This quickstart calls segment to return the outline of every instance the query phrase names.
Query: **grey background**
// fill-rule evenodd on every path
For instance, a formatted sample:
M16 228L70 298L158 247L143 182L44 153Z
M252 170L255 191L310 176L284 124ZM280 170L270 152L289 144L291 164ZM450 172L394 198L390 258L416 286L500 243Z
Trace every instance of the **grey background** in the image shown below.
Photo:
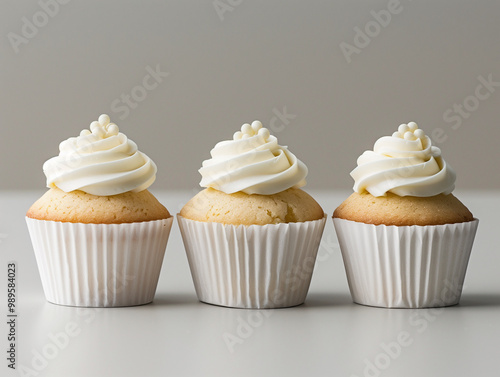
M0 154L0 189L40 189L45 185L42 162L58 153L59 142L78 133L102 113L108 113L120 127L160 167L154 189L197 190L200 177L197 171L215 143L228 138L244 123L258 119L268 126L283 108L296 117L284 123L278 119L273 130L282 145L286 145L309 166L308 189L350 189L352 181L348 174L355 166L356 158L380 136L391 134L400 123L414 121L429 133L436 129L443 129L436 143L443 149L444 157L458 172L457 187L465 189L490 189L498 187L500 176L485 169L496 159L500 129L498 122L499 87L492 88L492 94L481 88L482 100L474 100L480 77L500 82L499 1L401 1L387 26L377 28L372 12L387 10L389 1L257 1L221 0L227 10L219 15L213 1L63 1L47 11L37 2L22 2L10 0L0 4ZM372 31L370 42L347 60L341 48L342 42L355 46L356 28ZM148 67L169 73L154 89L147 91L138 88L148 73ZM446 112L465 101L475 109L458 118L444 120ZM119 104L121 95L145 96L127 113ZM23 26L29 37L15 49L11 41L13 33L23 37ZM40 24L35 31L26 26L26 20Z

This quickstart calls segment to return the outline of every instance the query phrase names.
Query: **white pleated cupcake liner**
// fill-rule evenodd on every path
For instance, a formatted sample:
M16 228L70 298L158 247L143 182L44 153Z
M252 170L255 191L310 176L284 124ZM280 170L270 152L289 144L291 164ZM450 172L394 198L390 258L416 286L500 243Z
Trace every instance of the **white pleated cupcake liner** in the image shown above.
M258 309L263 308L277 308L297 306L304 302L308 291L321 238L326 220L326 216L321 220L303 222L263 225L237 226L211 222L199 222L176 215L182 236L196 292L200 301L221 306Z
M87 224L39 220L26 218L46 299L50 302L61 305L91 307L113 307L141 305L149 303L153 300L172 223L173 217L161 220L116 224Z
M468 263L479 221L475 218L473 221L453 224L425 226L397 226L375 225L334 218L334 223L342 254L351 295L354 302L365 305L390 308L417 308L451 306L459 303Z

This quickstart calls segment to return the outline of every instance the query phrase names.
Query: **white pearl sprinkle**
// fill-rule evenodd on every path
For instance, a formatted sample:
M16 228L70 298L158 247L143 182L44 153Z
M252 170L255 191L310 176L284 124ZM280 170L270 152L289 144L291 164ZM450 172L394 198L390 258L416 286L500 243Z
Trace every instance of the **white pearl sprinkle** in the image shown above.
M412 141L416 139L414 135L411 131L406 131L404 135L404 139L407 140Z
M96 127L98 128L94 128L94 131L93 129L92 134L99 138L103 138L106 134L106 131L101 127Z
M403 134L409 130L409 129L408 125L404 124L402 124L398 127L398 131L403 135L405 135Z
M103 114L99 116L98 121L101 126L105 126L109 124L110 122L110 118L107 114Z
M93 121L90 125L90 129L93 133L94 129L95 129L99 127L100 127L100 126L99 122L95 121Z
M257 120L256 120L252 122L251 126L254 132L256 133L261 129L262 129L263 126L261 122Z
M409 122L408 125L409 130L413 132L418 129L418 125L414 122Z
M250 135L252 133L252 129L250 125L251 124L246 123L242 125L241 130L242 133Z
M393 137L397 138L401 138L404 136L399 132L397 131L393 133L392 136Z
M258 131L258 135L264 139L265 140L266 140L270 137L270 133L268 129L266 128L260 128Z
M80 132L80 136L87 136L91 134L91 131L87 129L85 129Z
M113 123L110 123L107 127L107 132L108 134L113 136L118 135L119 131L119 129L117 125Z
M423 130L419 129L418 129L414 131L414 135L418 138L421 139L425 137L425 132Z
M234 133L233 138L235 140L240 140L242 138L243 134L241 131L238 131Z

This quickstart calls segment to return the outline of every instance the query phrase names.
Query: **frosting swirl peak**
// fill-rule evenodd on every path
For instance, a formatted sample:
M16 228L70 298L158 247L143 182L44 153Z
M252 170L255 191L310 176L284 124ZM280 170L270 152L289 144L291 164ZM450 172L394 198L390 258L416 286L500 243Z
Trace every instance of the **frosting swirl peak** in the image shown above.
M357 160L357 167L350 173L355 181L353 190L360 193L366 190L375 197L382 196L389 192L402 196L409 196L426 197L451 193L455 186L456 173L442 158L440 149L432 145L431 139L422 131L414 121L407 124L401 124L396 132L391 136L385 136L377 140L372 151L365 151Z
M108 115L102 114L98 119L90 124L90 130L83 129L78 137L72 137L60 143L59 148L59 155L48 160L43 166L43 170L47 178L47 187L52 188L57 187L66 192L80 190L93 195L106 196L114 195L130 191L137 192L147 189L155 180L157 168L153 161L143 153L139 151L136 144L119 131L118 125L111 123Z
M255 120L251 125L247 123L242 126L240 131L235 133L232 140L228 140L217 143L210 153L213 158L203 161L202 168L198 170L202 176L201 187L210 187L229 194L240 191L249 194L271 195L293 187L303 187L306 183L305 178L308 171L304 163L299 160L284 146L280 146L276 137L270 134L269 130L263 127L261 122Z

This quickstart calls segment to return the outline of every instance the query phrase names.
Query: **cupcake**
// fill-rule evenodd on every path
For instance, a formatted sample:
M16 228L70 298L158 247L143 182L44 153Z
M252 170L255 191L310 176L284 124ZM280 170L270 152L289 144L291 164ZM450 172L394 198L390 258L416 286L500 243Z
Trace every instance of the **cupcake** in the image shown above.
M155 180L157 169L153 161L137 149L137 145L123 134L107 115L103 114L77 137L70 138L61 143L59 155L48 160L43 166L49 190L31 206L26 215L26 219L34 250L46 299L50 302L61 305L95 307L133 306L151 302L154 296L173 218L168 211L147 189Z
M413 122L399 126L398 131L377 140L372 151L366 151L358 158L357 167L350 173L354 180L354 192L334 212L333 219L343 258L350 290L354 302L365 305L382 307L407 308L440 307L458 304L478 223L469 210L452 193L455 186L456 173L442 157L440 149L432 145L430 138Z
M200 301L221 306L245 308L272 308L296 306L305 302L326 217L320 205L308 194L300 188L306 184L307 167L285 147L279 145L277 140L258 120L250 124L245 124L234 134L233 139L220 142L211 151L211 159L204 161L200 173L202 177L200 185L205 188L188 202L178 214L178 221L185 247L197 295Z

